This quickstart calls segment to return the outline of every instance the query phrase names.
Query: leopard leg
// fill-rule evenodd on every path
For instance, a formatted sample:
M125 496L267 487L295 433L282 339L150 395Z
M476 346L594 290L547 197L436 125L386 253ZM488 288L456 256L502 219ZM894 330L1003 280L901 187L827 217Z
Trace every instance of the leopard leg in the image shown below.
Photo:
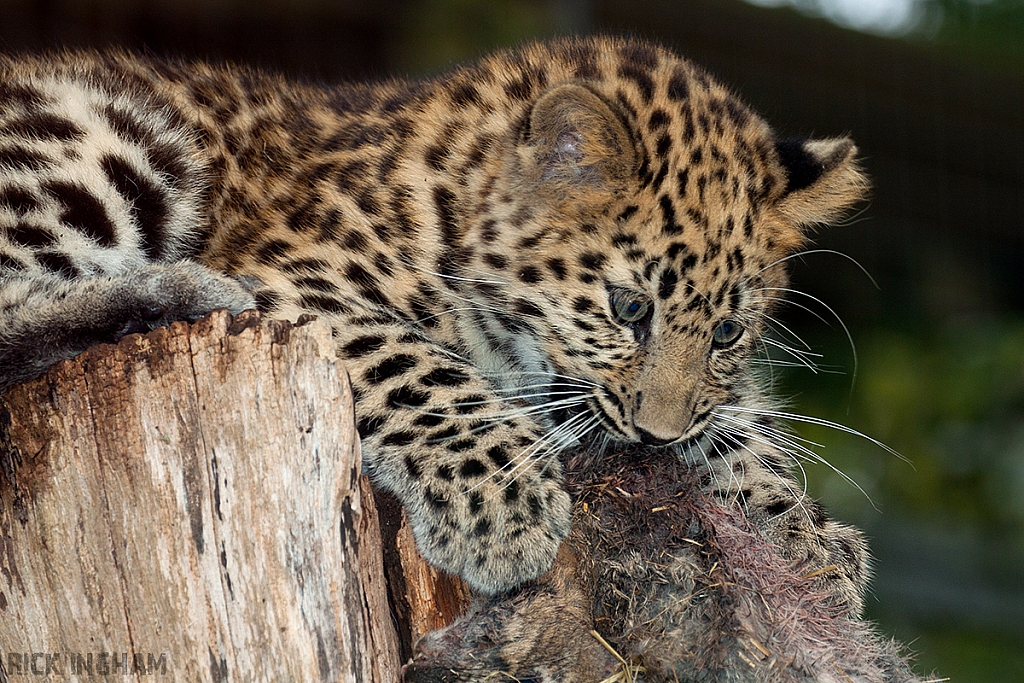
M98 343L113 342L129 333L147 331L177 320L194 320L215 309L226 308L234 314L255 306L254 298L238 282L194 262L181 261L167 264L148 264L132 268L115 275L99 275L71 279L48 273L0 277L0 392L15 384L36 377L57 361L71 357Z
M358 429L364 449L364 468L375 484L395 493L407 512L420 550L431 563L466 580L474 588L485 593L503 592L536 577L550 568L560 543L570 528L570 501L561 484L562 466L543 426L502 397L469 361L433 341L411 325L379 313L333 318L339 353L347 365L356 397Z

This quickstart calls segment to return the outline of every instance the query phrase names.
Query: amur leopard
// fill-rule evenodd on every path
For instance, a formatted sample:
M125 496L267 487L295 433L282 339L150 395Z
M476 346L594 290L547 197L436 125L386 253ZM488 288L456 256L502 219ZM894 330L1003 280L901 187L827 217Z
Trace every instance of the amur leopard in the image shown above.
M409 513L418 545L428 560L489 594L505 592L547 571L571 522L560 451L579 442L598 450L636 443L667 450L707 473L699 480L719 499L740 506L788 559L809 569L838 606L859 612L867 573L865 545L857 531L829 520L789 474L791 459L752 361L786 283L785 260L805 243L808 227L834 219L863 196L866 186L851 140L786 140L697 66L655 45L627 38L560 39L501 52L433 79L324 87L240 67L171 61L117 52L79 52L0 58L0 390L41 374L47 367L92 345L221 308L293 319L307 312L328 320L353 385L366 470L376 485L394 493Z

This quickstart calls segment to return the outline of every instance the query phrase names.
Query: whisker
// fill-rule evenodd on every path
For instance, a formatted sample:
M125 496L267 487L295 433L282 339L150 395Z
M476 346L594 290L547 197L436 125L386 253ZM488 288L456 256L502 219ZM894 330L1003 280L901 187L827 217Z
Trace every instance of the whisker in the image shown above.
M857 267L869 280L876 289L881 290L878 284L868 271L859 261L847 254L835 250L827 249L814 249L803 251L788 255L770 263L754 274L757 275L774 266L795 258L811 255L821 254L825 254L837 256L847 260Z
M823 358L823 354L815 352L795 348L779 340L768 337L762 337L765 343L785 351L791 355L805 359L818 358Z
M892 448L880 441L852 428L829 420L780 411L771 410L760 408L750 408L732 405L721 405L715 410L723 410L764 416L822 426L862 438L912 466L912 462Z
M865 221L871 218L865 215L871 207L871 202L867 202L862 208L849 216L833 223L834 226L839 227L848 227L857 223Z
M776 340L769 338L762 338L765 345L777 348L797 359L800 365L807 368L816 374L819 370L816 363L807 356L820 357L820 354L815 354L801 351Z
M600 384L576 377L543 371L514 370L514 374L522 376L538 375L555 378L568 380L570 382L577 382L584 386L595 388L601 387ZM498 377L505 378L507 375L495 372L481 372L482 377Z
M765 358L751 358L748 362L755 365L762 365L772 367L777 367L806 368L806 364L775 358L763 357ZM820 372L826 374L845 374L843 371L827 367L816 365L816 369Z
M572 428L577 424L584 421L587 417L587 413L581 413L549 430L542 437L518 454L511 462L520 461L507 474L510 480L498 490L503 491L520 477L530 463L544 456L533 457L535 453L539 453L543 449L546 454L550 454L556 446L562 446L565 441L561 433L569 433L568 442L572 441Z
M507 286L508 282L470 278L443 274L420 267L410 263L408 267L422 272L427 274L446 279L465 282L490 284Z
M774 333L779 334L780 329L790 339L802 346L809 351L813 348L808 344L797 334L790 328L773 316L765 314L761 316L765 321L767 325ZM778 300L778 297L766 297L771 300Z
M579 396L537 405L514 408L483 414L455 414L441 413L403 404L398 406L419 414L447 419L473 421L479 420L489 424L507 421L511 419L544 414L559 411L565 408L585 403L585 399Z
M796 442L797 440L804 441L814 446L823 448L824 446L795 435L791 435L776 428L718 414L719 419L730 421L754 432L746 432L747 436L761 443L777 449L789 455L800 470L804 479L806 493L806 473L798 456L801 455L809 461L825 465L850 485L858 490L877 511L878 508L871 496L852 478L819 454L804 445ZM756 439L755 433L763 435L765 440Z
M705 466L706 466L711 477L711 481L712 485L718 488L719 484L716 472L710 461L701 441L697 441L695 444L699 450ZM721 454L713 440L709 440L709 444L717 453Z
M434 319L439 318L444 315L465 311L489 311L493 312L493 310L478 306L469 306L465 307L456 307L445 309L444 311L417 319L412 322L419 324Z
M796 465L801 467L800 462L800 456L809 461L828 463L818 454L798 441L802 440L814 446L824 448L821 444L790 435L780 430L753 422L719 414L715 416L738 427L733 429L733 433L743 435L760 443L781 451L790 457ZM735 430L738 428L745 430L741 432Z
M806 474L798 459L794 458L794 462L801 472L803 484L799 493L793 488L788 477L782 475L768 462L746 444L743 439L750 439L786 453L792 457L789 451L769 441L759 440L756 436L725 425L718 425L724 433L738 439L741 447L750 454L778 480L794 498L794 505L798 505L808 521L813 525L813 521L808 511L803 505L803 501L807 499Z
M530 454L538 450L555 434L571 427L573 423L587 418L588 413L579 413L551 429L512 458L507 463L485 477L467 490L472 491L478 488L491 479L495 478L510 466L514 468L506 474L511 475L528 463Z
M557 388L569 388L579 390L589 389L594 388L589 385L579 384L574 384L566 382L544 382L527 385L518 385L513 387L495 388L495 392L509 392L538 389Z
M790 288L765 288L766 291L778 291L790 294L799 295L808 298L821 306L832 315L839 324L845 335L850 345L853 357L853 371L851 377L851 386L850 390L852 394L855 383L859 365L859 360L854 340L850 330L842 319L834 309L820 299L814 296L801 291Z
M760 335L755 338L755 343L759 346L760 352L764 354L763 358L752 357L748 361L751 366L763 365L767 365L769 373L768 389L770 393L774 393L776 380L775 375L775 368L769 347ZM785 365L780 363L781 367L786 367Z
M765 299L769 301L773 301L800 309L810 314L826 325L832 327L831 323L822 315L813 309L800 303L784 297L766 296ZM754 291L768 291L769 288L760 288ZM806 345L801 339L800 341Z
M543 398L547 396L553 396L564 395L568 398L557 399L557 401L546 402L539 405L548 405L573 398L582 398L588 395L588 394L575 390L560 391L499 397L474 401L459 402L458 406L471 406L488 405L498 403L506 403L515 400L521 400L528 403L530 398Z
M482 275L486 277L493 277L493 274L483 270L477 268L465 267L464 266L463 271L470 273L476 273ZM502 280L498 282L507 287L510 283L506 280Z
M579 442L591 431L599 426L600 420L598 416L594 415L577 430L574 428L571 441ZM547 458L539 473L541 475L546 471L553 458ZM559 450L560 451L569 445L569 443L564 443ZM550 450L546 455L553 455L558 452L552 453ZM520 475L516 475L513 480L517 480ZM503 489L512 483L510 481ZM538 456L538 460L544 456Z

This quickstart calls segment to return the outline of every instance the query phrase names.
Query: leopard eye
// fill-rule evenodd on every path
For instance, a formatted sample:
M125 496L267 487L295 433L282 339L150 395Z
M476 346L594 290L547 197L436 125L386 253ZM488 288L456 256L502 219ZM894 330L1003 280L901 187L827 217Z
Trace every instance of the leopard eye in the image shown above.
M714 348L722 349L730 346L737 342L744 330L743 326L739 323L733 320L728 319L721 322L714 331L712 344Z
M616 321L628 325L642 321L649 313L651 306L651 301L646 295L626 290L618 290L611 293L610 298L610 306Z

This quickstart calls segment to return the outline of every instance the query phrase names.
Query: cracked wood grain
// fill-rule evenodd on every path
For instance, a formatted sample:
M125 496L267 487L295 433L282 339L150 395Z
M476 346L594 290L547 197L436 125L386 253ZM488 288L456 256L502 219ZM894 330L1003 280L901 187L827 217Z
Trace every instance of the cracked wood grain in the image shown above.
M91 655L94 669L108 653L138 679L162 664L174 679L197 681L396 681L400 662L397 636L387 599L377 514L369 487L359 473L360 452L353 424L353 399L343 366L335 360L329 327L320 322L261 321L257 315L217 313L193 325L180 324L90 350L0 397L0 655L8 677L31 671L33 653L50 653L62 676L74 673L77 655Z

